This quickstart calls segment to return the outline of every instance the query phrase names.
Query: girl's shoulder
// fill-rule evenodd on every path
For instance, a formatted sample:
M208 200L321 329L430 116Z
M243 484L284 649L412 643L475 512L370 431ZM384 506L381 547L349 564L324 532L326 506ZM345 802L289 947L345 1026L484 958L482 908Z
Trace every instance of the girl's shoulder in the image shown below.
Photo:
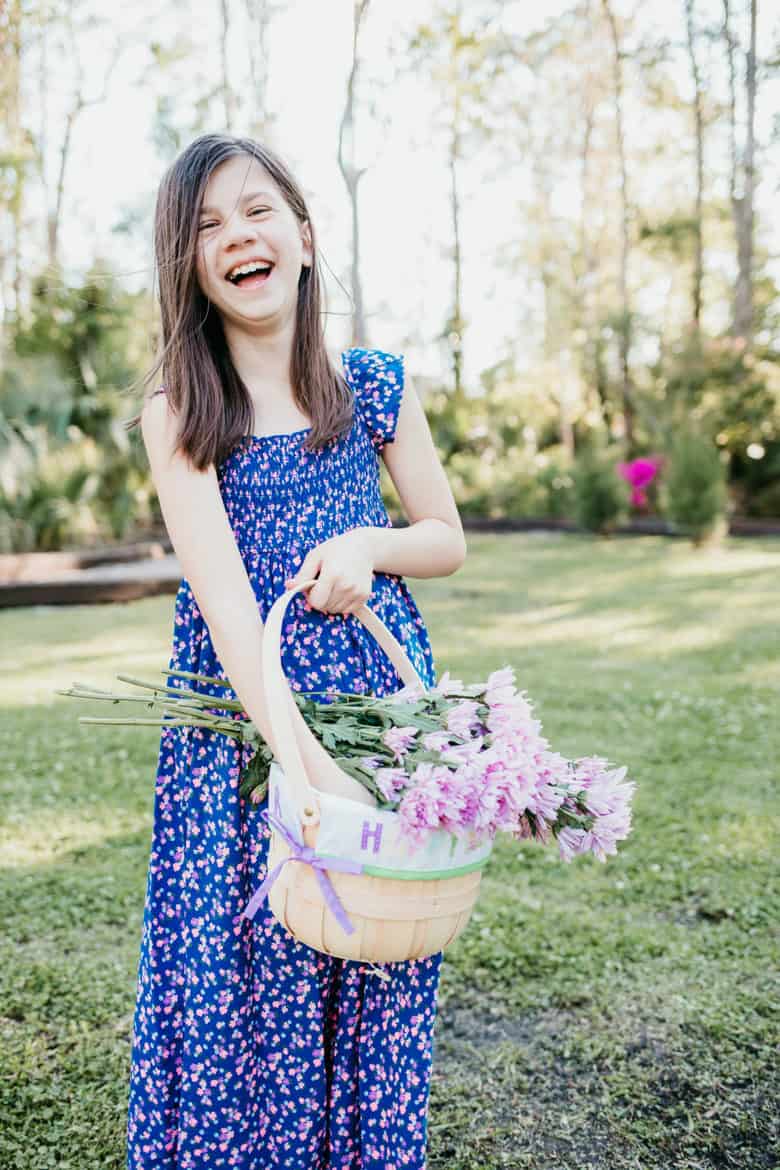
M342 353L350 384L354 391L357 404L373 445L378 452L387 443L394 440L404 384L404 355L377 348L353 347Z

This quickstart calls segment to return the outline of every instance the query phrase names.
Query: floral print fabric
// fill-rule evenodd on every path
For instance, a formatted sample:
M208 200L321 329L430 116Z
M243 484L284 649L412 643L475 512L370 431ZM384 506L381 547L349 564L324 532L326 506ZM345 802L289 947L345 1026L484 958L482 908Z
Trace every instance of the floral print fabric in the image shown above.
M252 747L202 728L168 728L161 730L134 1016L127 1124L127 1170L425 1170L433 1034L442 952L421 960L383 964L391 979L385 983L360 963L319 953L294 939L263 903L251 922L240 913L266 874L270 830L259 814L268 804L253 805L238 795L239 770L251 757ZM302 447L305 432L242 438L217 470L220 492L263 619L310 549L331 536L360 525L391 526L380 492L378 451L394 437L403 388L403 358L380 350L355 348L342 353L345 376L356 398L352 429L317 453ZM354 615L328 614L311 608L301 592L287 605L280 656L292 690L393 693L403 682L382 650ZM403 577L377 572L368 604L402 643L426 687L436 683L432 650L423 620ZM170 668L226 678L188 582L182 578L175 600ZM232 689L168 677L168 684L235 699Z

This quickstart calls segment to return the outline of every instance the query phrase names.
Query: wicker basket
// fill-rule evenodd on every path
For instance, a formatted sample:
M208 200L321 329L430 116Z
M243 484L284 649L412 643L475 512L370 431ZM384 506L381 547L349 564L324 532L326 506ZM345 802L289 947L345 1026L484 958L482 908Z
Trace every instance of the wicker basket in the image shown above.
M262 667L270 721L275 733L277 752L269 774L269 805L264 814L272 828L266 878L242 913L250 919L265 896L275 917L300 941L317 950L341 958L380 963L424 958L448 947L464 930L477 898L483 869L493 848L490 840L471 845L442 830L432 830L424 847L413 851L406 839L400 840L400 815L313 788L306 775L293 728L295 716L307 735L314 737L294 702L280 660L280 640L283 615L297 588L281 594L269 612L264 629ZM355 615L383 648L405 685L420 684L419 677L400 644L375 613L364 604ZM301 590L314 583L314 579L299 586Z

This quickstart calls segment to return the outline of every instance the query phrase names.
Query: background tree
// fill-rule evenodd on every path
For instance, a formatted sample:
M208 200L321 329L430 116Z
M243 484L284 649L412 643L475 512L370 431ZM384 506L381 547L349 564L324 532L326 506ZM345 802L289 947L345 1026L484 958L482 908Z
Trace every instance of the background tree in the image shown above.
M754 327L753 312L753 261L755 174L755 110L757 83L756 52L756 38L757 0L749 0L749 45L744 55L745 71L744 81L745 99L745 141L741 152L738 146L737 119L737 63L739 49L737 39L732 33L730 0L723 0L723 37L727 50L730 100L729 104L730 160L729 192L736 239L738 272L734 290L732 333L743 340L748 349L752 348Z
M346 99L339 128L338 145L338 164L347 190L350 207L351 235L351 262L350 281L353 305L352 316L352 343L359 346L367 346L367 334L361 268L360 239L360 219L358 201L358 189L360 181L368 168L356 165L356 92L360 68L359 46L361 29L368 12L369 0L355 0L353 7L353 28L351 61L346 90Z

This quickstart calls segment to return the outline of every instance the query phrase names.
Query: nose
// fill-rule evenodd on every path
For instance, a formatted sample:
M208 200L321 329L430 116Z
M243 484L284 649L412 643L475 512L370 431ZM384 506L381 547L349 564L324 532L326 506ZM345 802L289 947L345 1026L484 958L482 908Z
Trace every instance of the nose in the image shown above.
M243 217L240 212L235 211L227 220L223 229L223 244L226 249L236 248L253 241L257 238L257 227Z

